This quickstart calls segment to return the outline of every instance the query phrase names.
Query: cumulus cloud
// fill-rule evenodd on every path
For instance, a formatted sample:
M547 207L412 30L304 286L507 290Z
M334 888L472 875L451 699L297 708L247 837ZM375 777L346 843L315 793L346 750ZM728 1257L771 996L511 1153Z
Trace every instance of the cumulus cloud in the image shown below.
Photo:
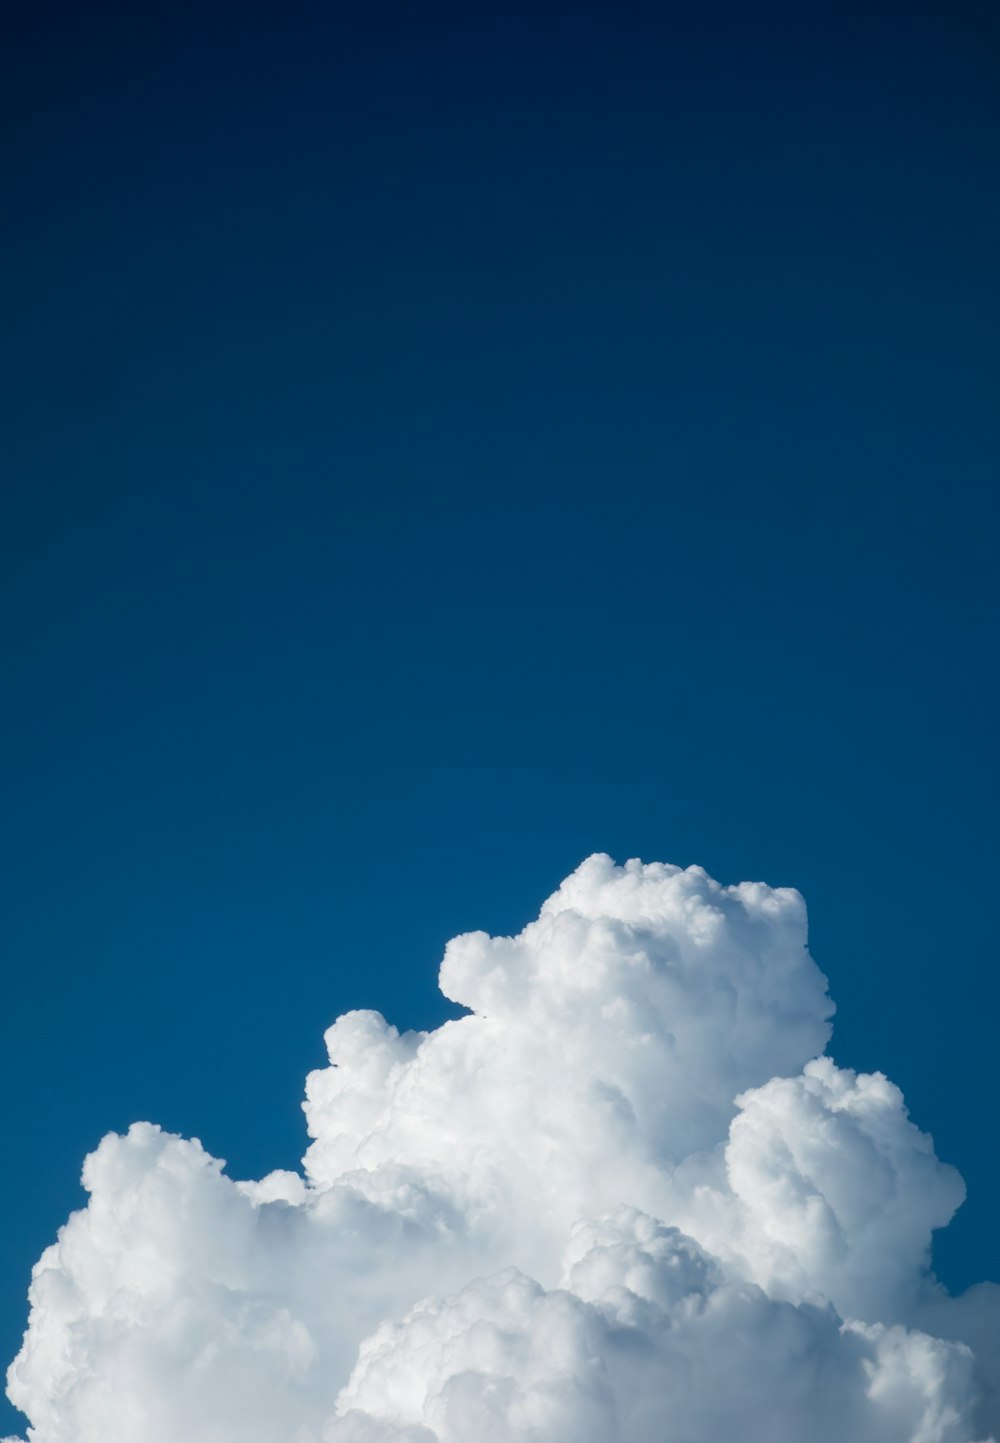
M700 870L593 857L568 878L517 938L469 934L449 943L440 973L443 993L470 1011L430 1033L400 1033L375 1012L351 1012L328 1029L329 1065L307 1078L305 1110L311 1140L302 1171L234 1182L200 1146L143 1123L105 1139L84 1165L88 1207L73 1215L35 1268L28 1333L7 1379L10 1398L29 1418L29 1443L496 1443L727 1443L737 1436L787 1443L976 1443L1000 1434L1000 1294L988 1285L951 1300L929 1272L929 1239L962 1202L962 1182L908 1117L901 1094L885 1077L840 1070L825 1053L833 1008L807 947L805 906L797 892L752 884L724 888Z

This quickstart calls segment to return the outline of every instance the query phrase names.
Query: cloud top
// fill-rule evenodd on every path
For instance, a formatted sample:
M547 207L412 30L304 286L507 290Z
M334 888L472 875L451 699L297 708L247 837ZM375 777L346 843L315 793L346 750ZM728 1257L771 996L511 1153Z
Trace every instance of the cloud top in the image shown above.
M71 1218L34 1270L28 1334L9 1375L9 1396L28 1415L30 1443L440 1443L725 1443L748 1433L775 1443L977 1443L1000 1431L996 1408L999 1305L993 1289L950 1300L929 1273L929 1239L962 1202L962 1182L907 1116L901 1093L881 1075L854 1075L824 1056L833 1008L807 945L805 906L797 891L747 883L725 888L701 870L596 857L584 861L516 938L470 933L449 943L441 969L441 991L470 1012L430 1033L400 1033L375 1012L350 1012L327 1031L329 1065L307 1078L305 1112L311 1141L302 1171L235 1183L201 1147L144 1123L105 1139L84 1165L89 1205Z

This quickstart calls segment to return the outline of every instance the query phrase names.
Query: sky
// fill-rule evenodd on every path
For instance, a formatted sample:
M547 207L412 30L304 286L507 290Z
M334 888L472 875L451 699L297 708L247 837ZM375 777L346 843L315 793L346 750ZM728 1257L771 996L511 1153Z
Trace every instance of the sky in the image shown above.
M301 1078L323 1062L322 1030L347 1008L375 1006L402 1027L433 1027L459 1010L436 991L445 942L470 929L516 934L588 853L703 865L724 884L755 878L805 894L811 949L839 1006L829 1051L840 1067L886 1071L969 1194L934 1255L952 1289L1000 1274L994 1110L997 521L998 26L987 5L942 6L489 6L318 5L28 9L10 19L4 48L3 605L3 934L7 1005L0 1352L18 1351L31 1266L82 1195L79 1166L105 1133L145 1119L201 1141L240 1178L296 1166L305 1147Z

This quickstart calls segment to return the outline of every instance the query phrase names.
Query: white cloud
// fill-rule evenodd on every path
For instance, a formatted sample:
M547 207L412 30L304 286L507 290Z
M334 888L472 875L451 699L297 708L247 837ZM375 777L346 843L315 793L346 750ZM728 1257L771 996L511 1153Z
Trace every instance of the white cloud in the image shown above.
M488 1443L600 1443L619 1438L635 1443L759 1437L771 1443L843 1443L882 1443L889 1439L953 1443L970 1438L971 1357L967 1349L897 1327L842 1325L832 1309L775 1302L754 1285L733 1282L689 1239L641 1214L624 1210L576 1232L565 1290L547 1291L515 1271L471 1284L446 1302L423 1302L400 1324L387 1323L362 1346L359 1362L338 1403L338 1419L324 1434L329 1443L355 1443L380 1424L392 1439L424 1426L441 1443Z
M1000 1306L990 1288L951 1301L928 1274L928 1239L962 1201L961 1181L907 1118L900 1093L881 1076L856 1076L823 1057L832 1005L807 949L805 908L797 892L751 884L725 889L697 870L587 860L516 939L470 934L448 945L441 989L472 1012L429 1034L400 1034L375 1013L348 1013L327 1032L331 1065L308 1078L306 1172L235 1184L200 1147L145 1124L106 1139L85 1164L89 1206L73 1216L35 1269L29 1331L9 1378L10 1397L30 1418L30 1443L469 1443L730 1443L734 1435L802 1443L973 1443L1000 1429L996 1400Z

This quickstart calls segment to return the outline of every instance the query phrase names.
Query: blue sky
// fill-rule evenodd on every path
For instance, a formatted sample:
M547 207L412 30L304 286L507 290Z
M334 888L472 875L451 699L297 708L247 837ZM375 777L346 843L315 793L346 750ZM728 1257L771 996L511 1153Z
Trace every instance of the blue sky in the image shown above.
M373 1005L404 1026L446 1016L434 979L445 940L466 928L512 931L589 851L704 864L716 877L797 885L810 903L812 948L839 1006L831 1052L842 1065L885 1069L970 1191L937 1256L953 1287L1000 1274L993 1137L996 751L997 29L985 6L940 7L595 8L297 7L22 15L5 49L6 230L3 745L6 1167L0 1345L17 1350L30 1265L74 1205L81 1157L108 1130L147 1117L202 1140L240 1176L293 1165L302 1152L301 1083L335 1014Z

